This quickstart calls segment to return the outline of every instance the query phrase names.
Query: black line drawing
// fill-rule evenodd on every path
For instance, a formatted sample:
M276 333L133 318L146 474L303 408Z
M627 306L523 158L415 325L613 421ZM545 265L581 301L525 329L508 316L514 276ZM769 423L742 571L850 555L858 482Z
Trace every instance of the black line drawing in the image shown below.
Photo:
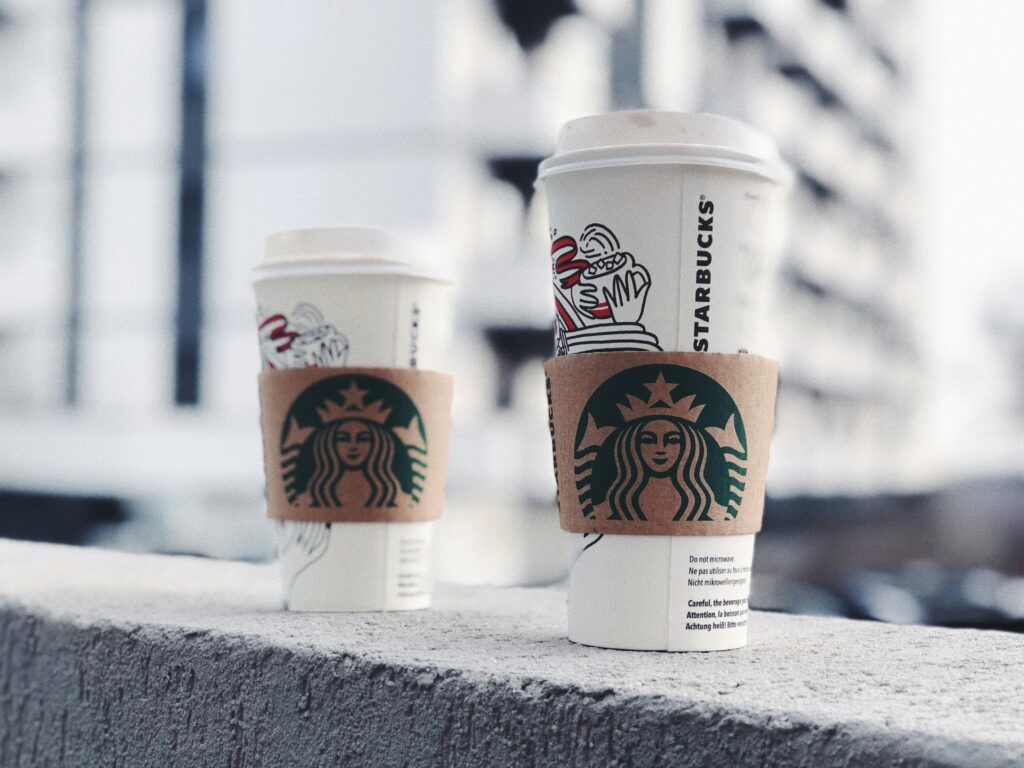
M290 316L283 313L264 313L261 308L258 314L261 357L264 368L275 369L300 368L313 366L324 367L345 366L349 349L349 340L334 326L325 322L322 312L312 304L304 303L296 306Z
M296 579L306 570L321 559L327 553L331 532L331 524L314 521L299 521L288 520L279 522L279 558L282 563L290 564L295 559L301 564L286 574L285 594L289 601Z
M594 222L584 229L578 240L568 235L559 236L554 231L551 250L556 313L556 355L593 351L635 350L644 351L660 350L658 337L648 331L642 321L651 284L650 272L630 253L623 251L615 234L606 226Z

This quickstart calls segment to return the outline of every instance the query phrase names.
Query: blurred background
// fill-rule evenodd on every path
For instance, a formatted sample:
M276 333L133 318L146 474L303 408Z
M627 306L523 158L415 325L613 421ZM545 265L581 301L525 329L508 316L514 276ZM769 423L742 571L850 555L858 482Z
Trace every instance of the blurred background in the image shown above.
M458 382L449 501L435 553L441 581L520 584L557 582L567 571L565 540L557 526L541 363L553 350L545 200L532 187L538 161L551 152L559 124L585 114L642 107L718 112L769 131L797 173L786 252L775 282L775 337L783 369L765 529L758 539L753 605L771 609L962 626L1024 628L1024 244L1008 225L1021 217L1024 158L1013 148L1024 132L1019 73L1024 70L1024 8L994 0L379 0L256 2L235 0L0 0L0 536L256 560L273 558L273 530L263 514L255 376L259 367L249 273L271 231L306 226L361 225L393 229L451 268L460 284L452 365Z

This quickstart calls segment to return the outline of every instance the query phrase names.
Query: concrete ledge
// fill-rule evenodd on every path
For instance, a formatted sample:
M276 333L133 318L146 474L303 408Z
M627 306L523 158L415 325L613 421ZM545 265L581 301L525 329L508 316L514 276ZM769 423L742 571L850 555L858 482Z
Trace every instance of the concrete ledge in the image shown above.
M556 589L460 589L441 592L434 611L409 614L291 615L279 611L273 567L0 542L0 766L102 765L107 766L542 766L1010 766L1024 764L1024 637L1002 633L916 628L756 613L751 618L752 646L745 651L694 655L617 652L573 646L564 639L564 594Z

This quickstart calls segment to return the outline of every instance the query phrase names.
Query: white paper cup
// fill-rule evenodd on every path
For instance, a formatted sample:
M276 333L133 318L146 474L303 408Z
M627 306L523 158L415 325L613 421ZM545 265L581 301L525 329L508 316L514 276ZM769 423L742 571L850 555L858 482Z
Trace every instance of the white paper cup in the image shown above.
M556 353L645 350L767 353L770 349L764 319L768 282L784 231L781 210L790 175L771 139L746 125L715 115L644 112L617 113L578 119L563 126L554 155L541 164L539 177L547 190L556 309ZM579 535L567 593L569 640L603 647L650 650L721 650L741 647L747 643L746 605L754 535L726 536ZM729 575L718 574L728 563Z
M360 229L316 229L280 232L267 238L265 260L254 270L253 283L257 302L261 357L264 369L318 366L350 366L444 369L451 314L451 283L419 270L396 256L396 246L382 232ZM283 521L278 523L281 572L288 609L307 611L365 611L422 609L430 606L432 589L431 558L432 522L399 523L355 522L334 523Z

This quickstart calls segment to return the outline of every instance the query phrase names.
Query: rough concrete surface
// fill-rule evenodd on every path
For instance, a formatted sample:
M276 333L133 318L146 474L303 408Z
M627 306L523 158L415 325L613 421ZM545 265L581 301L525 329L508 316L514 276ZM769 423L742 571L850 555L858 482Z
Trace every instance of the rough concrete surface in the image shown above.
M436 610L401 614L289 614L281 611L273 567L0 541L0 767L20 766L543 766L1024 766L1024 637L1004 633L893 626L861 622L755 613L751 619L751 646L743 651L702 654L623 652L574 646L565 640L564 592L557 589L462 588L439 593Z

